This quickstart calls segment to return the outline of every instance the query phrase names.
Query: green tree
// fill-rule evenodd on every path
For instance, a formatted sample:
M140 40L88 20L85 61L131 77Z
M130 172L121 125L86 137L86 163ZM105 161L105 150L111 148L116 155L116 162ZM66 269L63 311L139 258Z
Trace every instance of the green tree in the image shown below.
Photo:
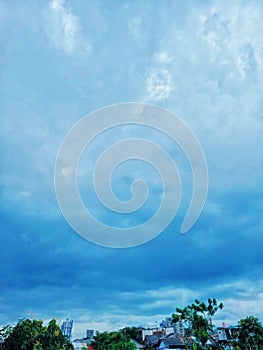
M207 341L210 337L209 332L212 331L212 327L211 318L218 310L223 308L223 303L218 304L216 299L209 298L207 304L196 299L194 303L188 305L182 309L176 307L176 313L172 314L172 322L174 323L180 320L186 321L189 325L189 335L196 337L196 343L193 348L200 349L204 349Z
M138 343L142 343L142 330L136 327L126 327L120 330L128 339L132 339L138 342Z
M101 332L103 333L98 332L95 336L93 341L92 342L92 347L96 350L135 350L135 345L124 335L122 331L117 332L117 331L113 332Z
M110 343L110 336L108 332L96 332L96 334L92 342L92 347L96 350L102 350L106 349L107 350Z
M62 333L60 329L55 320L50 321L47 327L43 326L43 320L35 320L23 319L19 320L16 326L8 330L8 335L4 337L1 346L1 350L71 350L74 348L69 341Z
M10 334L12 330L12 326L11 328L8 324L8 326L6 326L1 329L0 330L0 350L4 349L4 344L6 340Z
M63 349L68 350L73 349L73 347L67 337L63 335L59 326L54 319L49 322L48 326L43 329L42 343L44 348L44 349L51 350L58 350Z
M17 324L10 332L9 336L5 339L3 349L11 350L34 350L34 347L37 343L42 331L42 320L32 320L26 319L24 320L19 320Z
M263 327L262 325L257 318L253 316L250 316L240 320L238 323L239 332L237 344L237 348L239 348L243 350L262 350L263 348Z

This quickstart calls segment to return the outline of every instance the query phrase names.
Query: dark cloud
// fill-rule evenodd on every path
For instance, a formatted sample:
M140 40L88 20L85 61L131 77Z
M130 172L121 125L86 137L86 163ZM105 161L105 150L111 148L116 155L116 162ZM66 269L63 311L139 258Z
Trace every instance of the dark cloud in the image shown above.
M136 314L143 312L147 315L168 311L173 307L168 300L144 309L145 305L151 304L151 297L145 292L167 287L182 288L202 291L206 288L210 289L214 285L229 283L241 279L260 280L262 271L262 258L261 249L263 240L259 224L260 218L255 207L260 207L260 196L256 194L234 194L238 201L232 201L233 193L229 193L218 200L222 209L220 216L222 220L204 212L195 228L186 235L178 234L174 223L156 239L140 247L122 250L99 247L87 242L69 229L63 221L50 221L37 218L20 218L12 222L11 217L7 215L3 219L1 225L1 245L4 249L1 255L1 291L6 303L6 312L10 315L24 314L30 309L41 311L44 304L46 316L55 312L61 313L66 309L79 309L87 307L94 312L101 308L108 310L114 309L131 311ZM238 291L232 290L225 290L221 293L216 292L221 299L232 297ZM244 225L242 217L248 218L249 223ZM133 305L128 293L134 293ZM161 292L153 301L157 302L161 297Z
M45 9L31 1L31 6L25 6L16 1L14 6L0 4L0 19L7 18L10 23L0 20L1 37L5 47L0 55L4 62L1 104L3 147L2 155L0 245L0 309L1 323L15 322L19 317L28 317L32 311L39 317L70 316L82 325L88 322L97 327L120 326L124 319L136 325L171 313L175 306L182 306L196 297L204 298L214 296L227 303L221 318L236 321L237 317L251 313L260 314L262 278L262 213L263 209L261 144L262 140L262 41L257 34L262 32L262 3L254 1L251 5L239 0L233 4L223 2L214 7L202 2L177 2L168 7L161 2L155 7L147 2L128 2L124 5L109 1L102 6L92 2L80 1L76 4L59 4L60 16L43 17L43 12L53 10L47 3ZM59 145L70 128L83 116L108 104L134 100L149 101L174 111L192 127L204 148L207 157L210 180L208 199L202 214L190 232L182 236L179 232L191 194L191 169L171 141L166 141L154 131L146 133L147 138L161 143L179 162L183 171L183 203L175 219L165 231L151 242L131 249L110 249L94 245L73 232L60 213L56 200L53 182L54 165ZM131 180L143 171L138 164L136 170L123 177L123 172L116 172L114 180L116 194L123 198L129 194ZM140 222L158 206L156 199L160 199L160 189L155 186L159 179L147 172L146 177L150 181L152 197L143 210L133 222ZM63 24L62 16L66 20L75 22L75 35L68 39L62 27L56 34L51 29ZM82 160L85 169L86 159L94 165L97 150L96 144ZM116 140L124 135L131 137L137 132L135 127L128 131L124 128L116 131ZM85 197L96 213L98 206L89 188ZM112 140L105 133L99 141L99 149L107 146ZM84 188L90 184L85 173L79 184ZM113 225L119 222L120 216L106 218ZM85 42L89 47L88 54L80 52ZM138 137L144 137L142 129Z

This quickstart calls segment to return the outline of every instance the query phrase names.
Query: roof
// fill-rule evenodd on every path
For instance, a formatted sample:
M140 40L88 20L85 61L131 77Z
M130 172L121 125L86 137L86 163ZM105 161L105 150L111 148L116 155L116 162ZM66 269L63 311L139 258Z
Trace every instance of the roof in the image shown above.
M159 336L159 334L157 335L146 335L145 338L145 343L148 345L153 345L151 346L157 345L160 338L162 338L162 337L161 333Z
M177 337L170 337L168 338L164 338L159 340L159 345L160 345L162 341L166 346L167 347L180 346L184 346L184 344L182 340Z
M83 343L84 345L84 343L88 345L89 345L91 341L89 340L91 339L82 338L80 339L75 339L71 342L74 343Z

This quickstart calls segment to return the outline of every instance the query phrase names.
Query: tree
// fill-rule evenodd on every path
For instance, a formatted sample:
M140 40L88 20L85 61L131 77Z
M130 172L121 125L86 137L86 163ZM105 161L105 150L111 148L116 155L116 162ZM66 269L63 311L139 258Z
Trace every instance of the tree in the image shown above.
M0 350L4 349L4 344L6 340L10 334L12 330L12 329L13 328L8 325L6 326L1 329L0 330Z
M207 341L210 337L209 332L212 331L212 325L211 318L218 310L223 308L223 303L218 304L216 299L209 298L207 304L196 299L194 303L188 305L182 309L176 307L176 313L172 315L172 322L174 323L180 321L180 320L185 321L189 324L189 335L195 336L198 344L195 344L195 348L203 349Z
M62 333L60 329L55 320L50 321L47 327L43 326L43 320L35 320L23 319L18 321L17 325L13 328L9 328L7 337L5 336L1 344L1 350L68 350L73 350L73 347L70 342Z
M244 319L241 319L238 323L238 325L239 331L237 344L240 349L245 350L262 350L263 346L263 327L262 325L257 318L253 316L249 316Z
M142 343L142 330L136 327L126 327L120 330L128 339L132 339L138 342L138 343Z
M135 345L124 335L122 331L118 332L117 331L113 332L101 332L103 333L98 332L95 336L93 341L92 342L92 347L96 350L135 350Z
M39 320L32 320L26 319L24 320L19 320L16 326L10 330L10 333L3 343L3 349L11 350L34 350L34 345L37 344L39 338L41 334L43 321Z
M73 349L73 347L70 342L68 338L62 334L62 332L59 326L54 319L49 322L48 327L47 327L43 329L43 333L42 342L44 349L53 350L61 350L59 349L68 350Z

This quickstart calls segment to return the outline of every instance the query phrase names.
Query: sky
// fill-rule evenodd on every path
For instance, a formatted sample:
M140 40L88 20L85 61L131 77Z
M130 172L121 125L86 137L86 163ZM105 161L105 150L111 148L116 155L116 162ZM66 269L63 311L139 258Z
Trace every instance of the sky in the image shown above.
M54 317L60 321L67 317L74 320L73 337L83 336L86 329L105 330L119 329L126 326L152 325L173 313L176 307L183 307L197 298L203 300L212 297L224 302L225 308L214 317L215 324L236 324L238 320L249 315L263 319L263 185L263 98L263 2L259 1L178 1L105 1L68 0L36 1L0 0L1 148L0 325L14 324L18 319L32 317L48 320ZM142 102L158 106L174 114L186 123L200 142L206 157L209 176L207 199L200 217L187 234L180 234L180 228L191 196L193 182L190 167L182 151L162 133L142 127L119 127L104 133L87 148L80 161L78 176L79 190L85 204L97 219L113 227L130 227L145 221L158 209L162 188L159 174L142 161L134 159L115 169L112 179L113 192L122 200L129 200L131 182L139 175L149 184L149 200L146 206L131 216L127 214L118 215L100 205L93 188L92 173L96 160L108 146L128 137L147 139L165 149L177 164L182 182L182 202L174 219L159 236L144 244L124 249L110 248L92 243L79 235L70 227L61 212L56 197L54 182L55 161L62 141L74 125L84 117L106 106L128 102Z

